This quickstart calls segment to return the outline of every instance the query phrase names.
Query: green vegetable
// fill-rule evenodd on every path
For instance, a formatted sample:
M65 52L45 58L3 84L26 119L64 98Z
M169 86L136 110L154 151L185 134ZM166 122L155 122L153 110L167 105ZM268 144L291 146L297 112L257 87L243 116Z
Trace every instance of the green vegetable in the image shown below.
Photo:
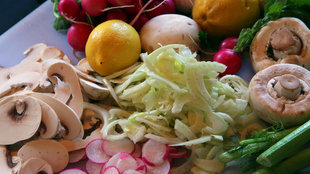
M306 25L310 26L310 1L308 0L285 0L287 1L279 0L265 0L266 4L264 8L265 13L263 18L257 20L255 24L250 28L244 28L239 35L238 42L236 46L234 47L234 51L238 53L243 51L249 47L252 41L256 34L262 27L266 25L270 22L278 19L282 17L295 17L301 19Z
M271 168L264 168L257 171L252 174L273 174L277 173L282 174L289 174L294 173L310 166L310 149L309 147L299 152L291 157L287 159L275 166Z
M269 167L273 166L278 163L285 158L286 158L297 150L306 143L310 141L310 121L308 121L289 134L269 148L259 156L258 157L256 161L260 164L264 166Z
M53 0L51 1L55 4L53 4L53 13L55 17L53 24L54 29L57 31L65 30L69 28L71 25L71 23L65 19L65 18L61 16L57 8L59 0Z
M276 132L277 131L266 131L267 129L257 132L252 138L244 140L241 141L239 146L237 146L230 150L221 154L218 159L223 162L229 162L236 159L243 157L247 157L256 158L256 157L251 155L256 154L258 154L263 151L267 149L281 139L293 131L296 128L290 128L292 129L288 129Z

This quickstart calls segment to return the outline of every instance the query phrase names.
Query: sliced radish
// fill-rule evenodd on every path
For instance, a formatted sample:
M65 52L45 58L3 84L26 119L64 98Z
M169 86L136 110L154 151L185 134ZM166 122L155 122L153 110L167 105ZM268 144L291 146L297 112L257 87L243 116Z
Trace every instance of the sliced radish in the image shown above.
M86 146L86 154L89 160L90 160L95 163L102 164L108 161L111 158L107 154L103 152L101 147L104 141L103 139L96 139L92 141Z
M178 151L178 149L174 147L169 147L169 154L172 153L177 153Z
M89 159L86 163L85 168L88 173L89 174L98 174L100 173L103 166L103 164L99 164L95 163L90 160Z
M124 138L124 139L112 141L105 140L102 145L102 148L104 152L108 155L112 156L120 152L124 152L133 153L135 149L135 145L134 144L130 139L126 138Z
M153 166L162 164L167 157L167 156L169 152L169 148L167 145L157 141L150 139L143 145L142 150L142 160L144 160L148 165Z
M120 152L111 157L109 161L105 164L104 168L111 167L109 166L114 166L118 168L121 173L126 170L133 169L135 170L138 166L138 164L135 158L130 154L126 152Z
M170 162L168 160L164 160L162 164L157 166L153 166L155 167L147 165L147 173L150 174L169 174L170 168Z
M85 149L82 149L78 150L69 152L69 163L74 163L78 162L87 158L86 155Z
M70 168L72 169L67 169L59 173L60 174L88 174L82 170L78 168Z
M141 172L134 170L130 169L125 171L121 174L143 174Z
M188 155L188 151L184 149L175 149L177 150L172 152L171 149L171 147L169 151L168 157L173 158L182 158L187 156Z
M139 158L136 158L138 168L137 166L136 170L138 171L142 173L142 174L146 174L147 172L147 167L143 160Z
M101 174L120 174L120 172L118 168L114 166L110 166L106 168L105 167L104 171L101 172Z
M132 155L134 155L132 156L139 158L137 157L141 157L142 153L142 148L140 144L135 144L134 150L135 149Z

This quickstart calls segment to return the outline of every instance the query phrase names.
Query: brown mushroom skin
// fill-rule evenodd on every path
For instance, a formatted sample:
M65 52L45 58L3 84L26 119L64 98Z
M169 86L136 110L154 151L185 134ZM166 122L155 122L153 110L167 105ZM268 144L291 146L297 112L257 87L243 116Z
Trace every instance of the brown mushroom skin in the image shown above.
M273 65L259 72L254 76L250 82L249 86L250 92L250 104L255 113L262 119L272 124L282 122L284 126L289 126L298 125L310 119L310 93L309 95L310 87L310 72L306 69L300 66L292 64L276 64L278 65ZM295 76L299 79L301 85L301 91L295 100L288 99L282 96L279 96L275 88L274 87L278 84L277 80L282 76L287 74L291 74Z
M304 23L300 20L296 18L287 17L271 22L265 26L257 33L252 42L250 48L250 56L253 68L255 72L257 72L275 64L286 63L301 65L307 69L310 69L310 31Z

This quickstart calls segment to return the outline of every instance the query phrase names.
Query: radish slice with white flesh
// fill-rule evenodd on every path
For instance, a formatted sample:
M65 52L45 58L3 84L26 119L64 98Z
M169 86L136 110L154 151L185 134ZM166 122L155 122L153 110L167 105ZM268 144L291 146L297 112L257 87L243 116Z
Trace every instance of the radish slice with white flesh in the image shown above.
M104 165L104 169L105 168L112 166L115 166L121 173L125 171L126 170L133 169L135 170L138 166L138 164L135 158L130 154L126 152L120 152L111 157L109 161Z
M119 152L127 152L131 154L135 151L135 146L133 142L129 139L127 138L123 138L125 139L115 140L113 141L105 140L103 144L102 143L102 148L105 153L110 156L112 156L118 153Z
M102 174L120 174L120 172L117 167L113 166L108 166L110 167L105 168L103 172L100 173Z
M102 164L108 161L111 158L107 154L103 152L101 147L103 142L106 140L100 139L96 139L92 141L86 146L86 154L89 160L90 160L95 163Z
M122 173L123 174L144 174L140 172L135 170L129 169L131 170L127 170Z
M80 169L76 168L71 168L73 169L67 169L59 173L60 174L87 174L87 173Z
M171 166L170 168L170 164L169 160L164 160L162 164L160 165L155 166L151 166L147 165L147 174L169 174L170 170Z
M157 141L150 139L143 145L142 150L142 160L144 160L148 165L152 166L161 165L167 157L167 156L169 152L169 148L167 145Z
M142 148L140 144L135 144L135 150L132 155L137 158L140 158L142 154Z
M182 158L187 156L188 155L188 151L184 149L183 149L179 150L181 149L176 149L176 151L172 150L174 151L172 153L171 148L168 155L168 157L173 158Z
M139 158L136 158L137 163L138 167L137 166L136 171L138 171L143 174L146 174L147 172L147 167L143 160Z
M86 163L85 168L88 174L100 174L102 168L104 164L99 164L95 163L90 160L89 159Z
M69 163L74 163L78 162L87 158L86 155L85 149L79 149L81 150L77 150L69 152Z

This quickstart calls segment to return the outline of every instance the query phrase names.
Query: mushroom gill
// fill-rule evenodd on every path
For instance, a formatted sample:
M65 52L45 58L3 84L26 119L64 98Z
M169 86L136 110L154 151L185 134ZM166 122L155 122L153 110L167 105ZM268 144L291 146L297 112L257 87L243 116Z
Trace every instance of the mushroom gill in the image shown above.
M310 31L304 23L300 20L296 18L289 17L285 17L269 23L260 30L256 35L253 40L251 44L250 51L250 56L254 71L257 72L270 66L276 64L284 63L297 64L302 66L306 68L306 69L310 69Z

